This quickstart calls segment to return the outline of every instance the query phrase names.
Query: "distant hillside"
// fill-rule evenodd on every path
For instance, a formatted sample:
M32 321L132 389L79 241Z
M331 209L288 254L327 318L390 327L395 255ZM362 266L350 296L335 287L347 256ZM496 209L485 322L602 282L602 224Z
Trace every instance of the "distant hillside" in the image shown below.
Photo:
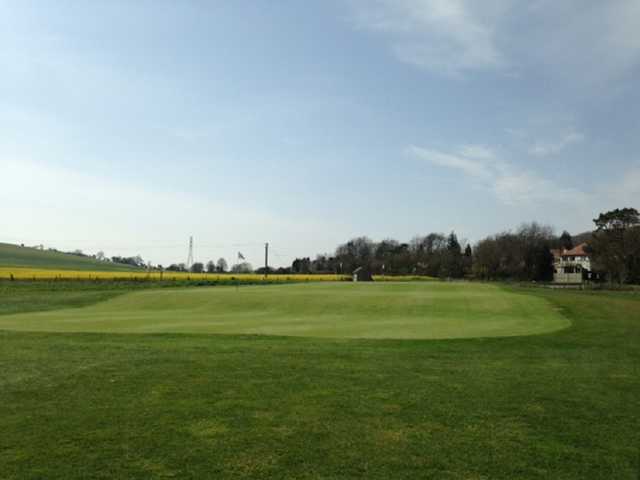
M592 234L592 232L585 232L573 236L572 238L574 245L578 245L583 243L587 243L591 240Z
M48 269L75 270L121 271L128 271L133 270L135 268L125 265L99 261L92 258L57 252L3 243L0 243L0 267L24 267Z

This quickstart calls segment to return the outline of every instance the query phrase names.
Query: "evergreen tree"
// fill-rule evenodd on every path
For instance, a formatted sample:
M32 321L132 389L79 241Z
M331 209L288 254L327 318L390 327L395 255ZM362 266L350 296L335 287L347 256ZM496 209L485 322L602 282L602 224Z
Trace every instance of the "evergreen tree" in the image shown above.
M596 267L606 272L611 282L626 283L638 278L640 274L637 270L640 266L640 217L640 213L634 208L623 208L600 214L598 218L594 219L597 229L594 233L589 246L592 254L594 263Z
M447 239L445 260L441 267L440 276L444 278L462 278L464 269L463 265L462 250L456 235L455 232L451 232Z
M467 244L465 248L463 260L463 275L467 275L471 274L473 265L473 254L471 245Z
M549 281L553 280L553 264L554 258L552 253L548 246L549 245L541 245L536 248L534 260L533 280L538 281Z
M572 237L569 232L568 233L565 229L559 238L560 247L567 250L571 250L574 246Z

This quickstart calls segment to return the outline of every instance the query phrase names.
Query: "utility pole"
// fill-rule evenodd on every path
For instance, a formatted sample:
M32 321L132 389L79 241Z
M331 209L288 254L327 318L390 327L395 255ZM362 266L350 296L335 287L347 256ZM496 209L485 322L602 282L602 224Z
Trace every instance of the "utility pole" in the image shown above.
M193 254L193 238L194 237L190 236L189 241L189 249L187 261L186 266L187 270L190 270L192 265L194 261Z
M268 273L268 254L269 242L265 243L265 279Z

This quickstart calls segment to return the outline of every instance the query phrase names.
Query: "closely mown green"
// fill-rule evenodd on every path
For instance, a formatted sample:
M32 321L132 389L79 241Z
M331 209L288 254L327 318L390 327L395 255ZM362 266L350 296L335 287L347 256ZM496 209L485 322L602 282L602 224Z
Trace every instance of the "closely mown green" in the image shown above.
M568 328L543 335L445 340L361 340L239 335L59 333L0 332L0 479L157 478L277 478L298 479L341 478L530 479L638 479L640 437L640 300L638 295L518 289L508 292L553 306L573 324ZM1 291L0 304L11 302L11 290ZM449 301L464 302L464 289ZM120 296L108 302L124 301L128 296Z
M506 291L494 285L455 283L318 283L311 284L201 288L197 289L145 290L112 299L84 309L58 310L0 317L0 328L13 330L124 333L218 333L357 338L453 338L518 335L548 332L569 326L569 321L543 299Z

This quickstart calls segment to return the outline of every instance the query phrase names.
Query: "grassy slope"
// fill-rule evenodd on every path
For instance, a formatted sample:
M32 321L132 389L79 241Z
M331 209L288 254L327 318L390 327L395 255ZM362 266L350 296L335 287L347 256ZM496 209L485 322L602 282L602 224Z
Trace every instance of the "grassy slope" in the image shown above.
M17 313L40 312L60 309L84 307L116 297L140 289L156 288L169 285L175 287L175 282L152 282L106 281L16 281L0 280L0 317Z
M574 322L571 328L547 335L486 339L423 341L338 340L248 336L63 334L0 332L0 461L2 478L285 478L600 479L637 479L640 436L640 303L636 296L557 291L532 291L557 305Z
M124 271L132 270L132 268L125 265L121 265L104 262L100 262L90 258L55 252L8 244L4 243L0 243L0 267L23 267L49 269L74 270Z
M84 309L64 310L0 317L0 328L13 330L101 332L110 333L228 333L363 338L459 338L483 336L501 336L547 332L567 327L569 322L544 300L526 295L510 293L491 284L417 283L388 283L378 284L352 283L258 286L238 288L228 287L141 291Z

